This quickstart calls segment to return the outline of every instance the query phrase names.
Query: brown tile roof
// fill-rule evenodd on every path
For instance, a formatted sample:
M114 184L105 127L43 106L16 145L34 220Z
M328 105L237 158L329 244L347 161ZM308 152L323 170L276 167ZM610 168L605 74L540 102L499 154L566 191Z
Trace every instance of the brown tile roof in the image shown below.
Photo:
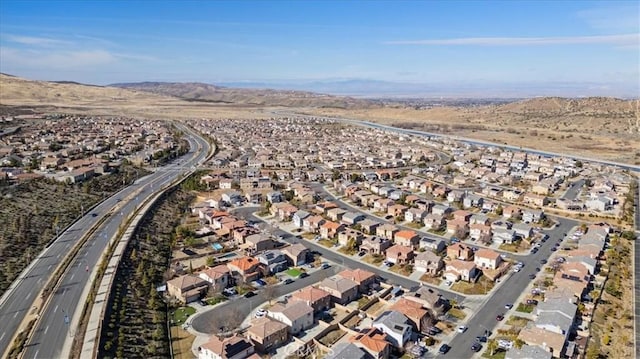
M352 342L358 342L362 344L365 348L374 353L378 353L383 352L388 348L390 344L387 340L387 335L382 332L376 328L369 328L368 330L360 334L355 335L349 339Z
M254 266L260 262L256 259L252 257L242 257L244 258L235 259L228 263L228 265L230 265L234 266L243 271L246 271L250 269Z
M247 331L254 336L260 338L265 338L284 329L286 330L289 327L285 324L280 322L266 317L254 319L251 321L251 325Z
M227 338L220 338L215 335L212 335L209 340L205 343L201 345L202 348L207 349L219 355L223 358L230 358L236 354L226 352L232 347L236 348L240 347L245 349L253 346L247 339L241 336L237 335Z
M313 303L326 297L330 297L330 293L329 293L324 290L314 287L309 286L302 289L292 294L292 298L307 301Z
M359 284L372 278L376 275L372 272L358 268L354 270L344 270L337 274L344 278L349 279Z

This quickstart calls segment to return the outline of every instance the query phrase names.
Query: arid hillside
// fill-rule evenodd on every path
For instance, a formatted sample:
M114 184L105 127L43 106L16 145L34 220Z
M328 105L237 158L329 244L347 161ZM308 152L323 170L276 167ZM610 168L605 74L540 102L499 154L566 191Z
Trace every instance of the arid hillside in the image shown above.
M591 98L577 99L555 98L536 98L500 105L469 107L436 107L427 109L399 108L390 108L350 110L321 109L309 110L308 113L329 116L368 120L403 127L456 135L499 143L532 148L555 152L566 153L635 164L640 164L640 100L624 100L609 98Z
M263 89L245 89L221 87L202 83L177 83L155 82L114 84L110 87L139 90L164 95L173 96L191 101L254 106L312 107L349 109L354 108L369 108L380 107L369 101L345 97L333 96L301 91L287 91Z

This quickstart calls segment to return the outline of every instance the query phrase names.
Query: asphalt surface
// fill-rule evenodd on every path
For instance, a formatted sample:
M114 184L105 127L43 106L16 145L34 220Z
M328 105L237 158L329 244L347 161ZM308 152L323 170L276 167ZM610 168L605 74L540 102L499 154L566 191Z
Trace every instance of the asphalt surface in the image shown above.
M551 248L564 238L565 234L572 228L580 223L569 219L553 217L560 223L558 227L545 231L550 237L539 249L537 253L524 256L517 257L524 265L523 269L517 273L511 272L484 303L479 307L465 325L469 328L465 333L457 334L449 344L452 348L446 356L452 358L461 358L470 357L473 353L470 348L475 341L476 336L483 335L486 329L492 332L499 323L495 318L500 314L504 314L508 312L504 304L514 304L513 311L517 306L516 301L532 281L528 275L538 273L537 268L542 268L541 260L549 258L552 253Z
M82 292L89 279L89 272L95 268L111 237L116 234L120 225L146 197L152 195L155 191L189 170L207 155L210 146L205 140L187 132L186 138L192 147L189 153L167 166L160 168L154 173L139 179L135 183L102 202L74 224L57 239L50 247L45 249L28 269L18 278L14 288L9 291L0 306L0 322L3 323L0 332L0 353L4 353L8 348L11 339L32 306L37 295L57 266L71 249L91 228L100 218L107 216L106 220L81 249L69 268L61 279L59 288L52 296L36 325L34 335L29 341L24 353L25 358L57 358L64 356L62 352L65 341L70 342L75 334L75 328L70 327L77 307L84 305L86 298L82 298ZM113 214L108 213L113 210Z
M204 334L211 334L238 328L229 328L229 323L240 323L256 308L272 299L291 293L310 285L318 282L337 273L342 269L338 266L332 266L326 269L319 269L305 278L298 278L293 283L287 284L278 284L273 286L273 293L270 293L271 299L264 290L259 289L255 291L256 295L250 298L246 298L242 295L238 295L208 311L196 314L191 321L191 325L194 330Z

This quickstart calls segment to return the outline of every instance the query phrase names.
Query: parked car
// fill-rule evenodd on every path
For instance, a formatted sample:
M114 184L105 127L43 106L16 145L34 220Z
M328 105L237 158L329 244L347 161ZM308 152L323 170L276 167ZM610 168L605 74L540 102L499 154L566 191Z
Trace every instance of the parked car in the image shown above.
M326 263L323 263L321 266L322 269L326 269L330 268L330 264Z
M457 326L457 331L460 333L464 333L468 328L465 326L459 326L458 328Z
M526 302L526 304L531 305L537 305L538 303L538 301L534 299L527 299Z
M238 294L235 288L231 287L232 288L226 288L223 290L223 294L229 296L237 295Z
M367 253L364 251L360 251L358 254L359 257L361 257L365 255Z
M256 283L261 286L266 286L267 284L264 280L260 279L258 279L257 278Z
M266 310L261 308L256 311L255 316L257 318L264 317L267 313L267 311Z
M475 352L479 352L482 348L482 345L480 343L476 342L472 344L471 349L471 350Z
M244 294L245 299L246 298L250 298L256 295L256 293L252 291L250 291Z
M497 321L502 321L504 319L504 315L503 314L499 314L496 318Z
M282 282L285 284L285 285L290 284L294 282L292 279L288 278Z
M442 354L446 354L451 348L450 346L446 344L442 344L439 349L439 353Z
M299 276L299 278L305 278L309 276L310 275L305 272L302 272Z
M530 279L532 280L536 278L536 275L534 274L530 274L529 276L529 280Z
M513 308L513 304L508 303L510 304L505 304L505 309L509 310Z
M487 337L485 336L477 336L476 338L476 342L478 342L482 343L487 342Z

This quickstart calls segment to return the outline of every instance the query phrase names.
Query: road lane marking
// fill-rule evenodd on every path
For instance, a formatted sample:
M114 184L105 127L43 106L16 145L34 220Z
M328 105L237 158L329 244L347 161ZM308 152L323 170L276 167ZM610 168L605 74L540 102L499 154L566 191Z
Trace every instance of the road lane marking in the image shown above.
M14 318L16 318L19 313L19 311L16 311L15 315L14 313Z
M73 279L75 275L75 273L71 275L70 280L74 280Z
M58 308L58 305L56 305L55 309L54 307L54 312L56 312Z
M44 334L46 334L48 330L49 326L46 326L45 331L44 329Z
M34 359L36 359L38 355L39 351L40 350L37 350L34 356Z
M52 265L49 265L48 268L49 271L52 267Z
M4 331L1 336L0 334L0 339L1 341L4 337L6 333Z

